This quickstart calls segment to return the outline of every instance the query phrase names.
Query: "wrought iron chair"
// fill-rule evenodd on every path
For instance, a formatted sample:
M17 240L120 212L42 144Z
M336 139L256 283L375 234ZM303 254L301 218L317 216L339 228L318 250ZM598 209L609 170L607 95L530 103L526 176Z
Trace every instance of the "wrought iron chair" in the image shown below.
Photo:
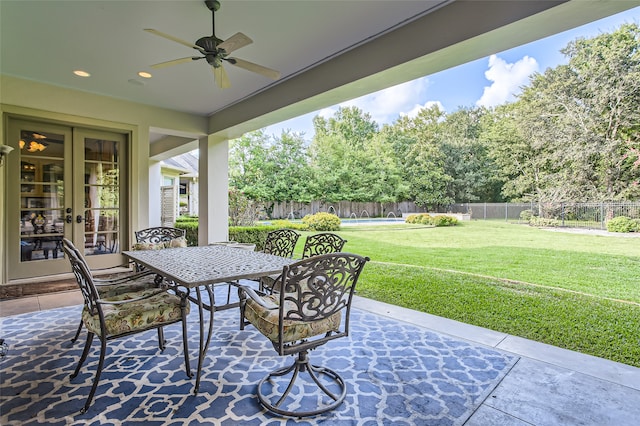
M153 227L140 230L135 232L136 243L133 248L135 250L154 249L170 247L178 247L187 245L186 238L186 230L172 227Z
M326 367L311 364L308 352L334 339L348 336L351 304L357 280L368 258L348 253L333 253L308 258L284 267L281 277L281 292L273 295L260 294L248 286L239 286L241 317L241 328L250 323L269 339L280 356L293 355L297 357L292 365L271 372L259 382L257 391L259 400L264 407L275 413L297 417L311 416L331 410L341 404L346 395L346 385L338 373ZM301 372L307 372L312 380L301 380Z
M126 336L175 323L182 322L184 358L187 375L192 377L188 355L187 326L186 318L189 312L189 305L187 301L187 293L176 288L177 295L160 288L150 292L121 293L117 298L106 300L101 298L96 288L94 281L85 261L69 240L63 238L63 249L70 262L84 300L82 319L88 331L86 343L78 364L71 378L75 378L78 374L89 353L94 336L98 334L101 344L99 360L93 384L81 413L85 413L88 409L94 396L101 374L105 359L107 341L117 338ZM163 340L160 345L160 350L165 349Z
M174 239L180 238L186 236L186 230L172 227L151 227L135 232L136 242L139 243L164 243L169 242Z
M290 229L278 229L268 233L265 242L262 252L288 258L292 257L297 242L300 236L300 234L294 230Z
M299 233L291 229L278 229L267 234L266 240L262 252L288 258L293 257L294 250L300 235ZM272 287L274 282L277 278L277 275L270 277L264 277L259 280L259 287L260 291L270 290Z
M323 254L334 253L341 252L347 241L336 234L326 232L324 233L319 233L306 237L304 248L303 247L302 259Z
M148 250L163 249L169 247L187 247L186 234L186 230L172 227L152 227L138 231L134 231L136 242L131 249L136 250ZM136 271L144 271L144 266L136 264L135 267Z
M302 259L308 258L314 256L325 254L341 252L347 241L336 234L330 233L318 233L307 237L303 248ZM261 290L266 292L273 293L279 291L277 284L278 276L267 276L261 278Z
M117 278L105 279L92 278L100 299L108 299L117 298L126 293L157 290L161 278L159 278L148 271L141 272L118 274ZM73 250L76 257L85 263L85 267L91 272L82 255L76 247L68 240L62 242L69 250ZM83 322L81 318L76 333L70 342L75 343L81 333L83 326ZM164 339L162 329L159 327L158 332L159 343L163 345Z

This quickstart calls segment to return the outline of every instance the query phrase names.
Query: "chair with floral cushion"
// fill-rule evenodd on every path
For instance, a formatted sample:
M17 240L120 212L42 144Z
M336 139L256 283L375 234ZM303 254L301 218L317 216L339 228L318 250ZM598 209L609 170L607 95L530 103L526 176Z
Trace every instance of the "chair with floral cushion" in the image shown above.
M131 273L119 273L116 277L108 279L103 279L93 278L94 284L101 299L110 299L119 297L121 294L126 293L146 291L153 291L158 289L160 279L155 275L148 271ZM83 257L77 248L68 240L62 244L66 244L69 250L73 250L76 257L84 261ZM80 320L77 330L71 341L73 344L78 339L83 327L83 321ZM158 336L160 345L163 345L164 339L162 328L158 328ZM86 263L85 267L91 271Z
M304 259L284 267L280 279L281 293L268 295L258 292L247 286L239 286L241 317L241 330L250 323L270 340L279 356L294 355L296 358L292 365L271 372L259 382L257 391L259 400L264 407L275 413L296 417L311 416L331 410L341 404L346 395L346 384L338 373L326 367L311 364L308 354L312 350L334 339L348 336L351 304L357 280L368 258L348 253L332 253ZM311 380L303 380L301 373L307 372Z
M186 230L172 227L152 227L135 232L136 243L132 247L133 250L153 250L178 247L187 247ZM144 267L141 265L136 264L136 271L143 271Z
M151 227L139 231L135 231L136 242L133 247L134 250L157 249L176 247L187 247L186 230L172 227Z
M84 300L84 307L82 313L82 320L88 332L85 346L77 366L71 378L75 378L78 374L89 353L94 336L98 336L101 343L101 349L96 373L93 384L81 413L85 413L88 409L95 394L104 364L107 347L107 341L180 322L182 322L183 346L186 372L188 377L192 377L188 355L187 327L186 318L189 312L189 305L187 301L187 293L179 289L175 289L176 294L172 294L161 288L136 292L128 292L122 293L108 300L101 298L85 261L69 240L63 238L63 248L67 257L71 263L72 269ZM161 350L165 345L161 344Z

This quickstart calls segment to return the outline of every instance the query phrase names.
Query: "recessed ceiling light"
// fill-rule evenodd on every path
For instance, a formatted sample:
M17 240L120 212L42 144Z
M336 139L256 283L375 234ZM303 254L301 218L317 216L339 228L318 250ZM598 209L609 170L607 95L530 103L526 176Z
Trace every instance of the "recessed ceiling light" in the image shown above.
M152 74L151 74L147 72L141 71L137 73L140 77L147 78L152 78Z
M73 73L78 76L83 77L89 77L90 75L91 74L87 72L82 70L74 70Z

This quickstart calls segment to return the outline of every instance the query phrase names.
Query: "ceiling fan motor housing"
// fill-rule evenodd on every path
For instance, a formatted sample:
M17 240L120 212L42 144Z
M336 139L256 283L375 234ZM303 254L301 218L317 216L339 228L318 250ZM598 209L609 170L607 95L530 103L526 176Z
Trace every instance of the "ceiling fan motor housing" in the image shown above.
M217 46L224 41L214 36L206 36L199 39L194 44L204 49L205 53L209 53L216 54L218 51Z

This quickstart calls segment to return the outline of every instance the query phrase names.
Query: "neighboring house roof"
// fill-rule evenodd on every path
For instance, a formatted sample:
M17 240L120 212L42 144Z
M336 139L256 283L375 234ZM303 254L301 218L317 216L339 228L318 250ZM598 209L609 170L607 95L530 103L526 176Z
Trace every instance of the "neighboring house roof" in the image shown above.
M181 176L188 177L198 177L198 163L199 159L198 156L191 152L182 154L162 161L162 167L168 169L179 171Z

